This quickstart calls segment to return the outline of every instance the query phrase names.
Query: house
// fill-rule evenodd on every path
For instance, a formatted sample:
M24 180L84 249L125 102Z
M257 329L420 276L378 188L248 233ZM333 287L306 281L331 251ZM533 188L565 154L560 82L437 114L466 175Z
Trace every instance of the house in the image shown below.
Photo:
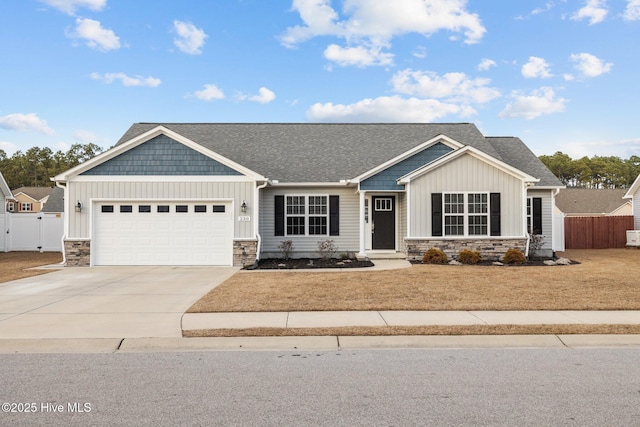
M7 204L7 200L13 198L13 195L4 177L0 171L0 174L0 246L0 252L5 252L9 250L9 240L8 236L9 218L6 210Z
M8 201L7 210L14 213L27 213L40 212L47 201L53 189L50 187L21 187L12 191L13 195L14 195L12 199Z
M632 215L631 201L627 200L623 198L627 190L623 189L598 189L576 188L566 188L561 190L556 197L556 208L566 216L619 216Z
M640 174L635 180L631 187L629 188L624 196L625 199L629 199L632 204L632 214L634 217L634 230L640 230Z
M540 255L553 253L555 195L564 186L517 137L486 137L472 124L227 124L139 123L132 125L113 148L55 177L56 185L65 188L65 228L64 247L67 265L250 265L258 258L282 256L278 247L284 240L293 242L293 257L316 256L318 241L332 240L340 253L354 253L361 257L401 255L409 259L420 258L429 247L439 247L452 257L463 248L478 250L488 259L497 259L510 248L528 249L528 230L544 236Z

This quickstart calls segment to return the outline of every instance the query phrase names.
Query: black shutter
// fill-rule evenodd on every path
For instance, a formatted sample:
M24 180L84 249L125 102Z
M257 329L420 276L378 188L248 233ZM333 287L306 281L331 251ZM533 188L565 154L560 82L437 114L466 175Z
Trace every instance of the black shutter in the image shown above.
M442 236L443 234L442 226L443 220L442 212L443 208L442 199L442 193L431 193L432 217L432 236Z
M500 193L490 193L490 236L501 236L501 214L500 197Z
M339 196L335 195L331 195L329 198L329 236L339 236Z
M285 236L285 201L283 195L275 195L275 231L274 236Z
M538 234L542 234L542 198L536 197L532 199L533 204L532 209L532 217L533 233Z

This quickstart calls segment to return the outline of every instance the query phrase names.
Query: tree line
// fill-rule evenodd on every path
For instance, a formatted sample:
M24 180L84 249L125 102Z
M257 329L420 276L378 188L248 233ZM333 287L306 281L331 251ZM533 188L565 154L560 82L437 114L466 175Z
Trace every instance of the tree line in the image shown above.
M73 144L67 152L60 151L54 152L49 147L42 148L34 147L23 152L18 150L10 158L4 150L0 149L0 169L10 189L14 189L25 186L53 187L54 185L50 178L67 170L95 156L103 151L101 147L92 143L86 144Z
M640 157L635 155L626 160L615 156L603 156L583 157L579 159L574 159L559 151L550 156L546 155L539 156L540 160L559 178L561 182L569 187L579 187L595 189L602 189L629 188L640 174Z

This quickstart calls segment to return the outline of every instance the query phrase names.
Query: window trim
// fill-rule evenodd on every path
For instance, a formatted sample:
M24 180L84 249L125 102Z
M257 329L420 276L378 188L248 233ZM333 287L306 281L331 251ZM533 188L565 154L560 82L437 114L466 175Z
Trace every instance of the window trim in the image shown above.
M491 193L488 191L463 191L461 192L442 192L442 237L459 238L489 237L491 233L490 213L491 209L490 197ZM486 213L470 212L470 208L469 195L484 195L486 198ZM446 206L447 206L446 200L448 195L462 195L463 212L447 212ZM470 224L470 217L485 217L486 223L480 226L486 227L486 233L482 234L470 234L469 230ZM447 234L447 228L452 226L446 224L447 218L462 217L462 222L463 234ZM455 203L458 205L461 203Z
M293 194L284 194L284 236L291 237L318 237L316 236L327 237L330 235L330 194L304 194L297 193ZM288 218L301 218L303 222L302 226L298 225L297 227L304 227L304 234L289 234ZM305 205L301 205L304 211L302 214L298 213L289 213L289 199L295 197L302 197ZM314 234L310 233L310 229L316 226L311 226L310 221L311 218L324 218L324 225L319 225L325 229L325 233L319 234ZM323 198L325 204L314 204L314 206L324 206L325 214L311 213L311 198L317 198L315 197Z

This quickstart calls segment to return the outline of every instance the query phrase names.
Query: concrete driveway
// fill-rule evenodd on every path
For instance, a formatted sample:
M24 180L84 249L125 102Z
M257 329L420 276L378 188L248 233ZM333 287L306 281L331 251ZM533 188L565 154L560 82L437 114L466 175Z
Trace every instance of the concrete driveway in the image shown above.
M235 267L96 267L92 268L68 268L47 274L0 284L0 339L67 338L128 338L151 337L181 337L182 314L204 294L238 271Z

